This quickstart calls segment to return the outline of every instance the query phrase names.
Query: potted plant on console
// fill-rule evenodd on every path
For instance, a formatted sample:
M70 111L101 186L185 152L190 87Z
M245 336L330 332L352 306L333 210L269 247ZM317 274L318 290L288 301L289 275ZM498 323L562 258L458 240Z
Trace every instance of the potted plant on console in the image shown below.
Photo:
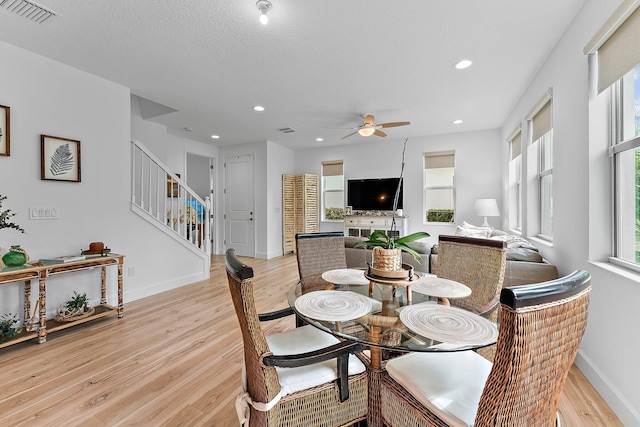
M74 296L66 301L63 309L59 310L58 314L55 316L55 320L59 322L65 322L77 320L91 315L95 310L94 308L89 306L89 302L86 293L79 294L74 291Z
M397 235L395 219L396 215L400 191L402 186L403 177L405 152L407 139L405 139L403 148L401 172L400 177L394 198L392 216L392 224L388 234L379 230L374 231L370 236L368 240L355 243L354 247L368 246L373 247L372 253L373 253L372 267L376 270L386 272L395 272L404 270L402 263L402 250L413 256L419 262L421 255L406 244L430 236L425 232L417 232L401 237L394 237ZM409 270L406 275L411 275ZM390 277L398 277L396 274Z

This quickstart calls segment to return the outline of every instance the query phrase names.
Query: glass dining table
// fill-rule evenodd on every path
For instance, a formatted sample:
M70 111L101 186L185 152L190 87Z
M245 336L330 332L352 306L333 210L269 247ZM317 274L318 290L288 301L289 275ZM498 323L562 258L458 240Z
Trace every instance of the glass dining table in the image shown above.
M368 389L368 425L374 427L383 425L380 410L380 383L383 373L383 355L392 355L398 352L446 352L478 349L495 343L498 335L497 326L486 318L449 304L450 299L459 298L470 295L471 291L466 285L429 275L415 273L411 280L381 278L368 275L368 271L353 269L339 269L325 272L318 276L305 279L304 284L299 281L290 288L287 296L289 305L302 320L341 339L352 340L363 344L369 348L370 356L367 361L369 374Z
M495 343L498 335L497 326L486 318L449 304L450 299L468 296L471 292L467 286L431 275L415 274L412 280L397 280L368 276L366 270L352 269L339 269L325 272L313 280L306 280L304 286L299 282L290 288L287 296L289 305L303 321L339 338L359 342L369 347L371 354L371 368L381 369L383 351L400 352L445 352L478 349Z

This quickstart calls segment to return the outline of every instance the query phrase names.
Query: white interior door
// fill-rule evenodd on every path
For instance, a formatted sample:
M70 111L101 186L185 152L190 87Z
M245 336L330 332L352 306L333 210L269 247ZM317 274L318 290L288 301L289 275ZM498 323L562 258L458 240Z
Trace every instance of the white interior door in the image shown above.
M226 157L225 159L225 249L234 248L237 255L255 257L254 197L254 187L253 183L254 167L253 155Z

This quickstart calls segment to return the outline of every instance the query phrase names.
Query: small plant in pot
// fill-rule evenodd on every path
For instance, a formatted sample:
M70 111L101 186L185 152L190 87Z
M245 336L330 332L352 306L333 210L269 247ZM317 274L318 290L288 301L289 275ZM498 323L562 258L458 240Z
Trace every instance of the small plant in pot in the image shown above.
M79 317L85 317L91 314L95 310L89 306L89 301L85 292L80 294L74 291L74 296L66 301L63 309L59 310L58 314L54 319L58 321L67 321L76 319Z
M0 317L0 343L1 343L14 336L21 332L22 328L13 328L13 325L18 322L17 316L11 313L5 314Z
M406 244L431 235L425 232L418 232L405 236L396 238L389 235L396 235L396 224L395 220L401 187L403 182L404 160L407 140L405 138L402 154L401 172L393 203L392 219L392 223L389 234L379 230L374 231L366 241L357 242L354 247L368 246L373 247L373 258L372 267L377 270L384 271L398 271L403 269L401 252L404 251L412 255L419 262L421 255Z

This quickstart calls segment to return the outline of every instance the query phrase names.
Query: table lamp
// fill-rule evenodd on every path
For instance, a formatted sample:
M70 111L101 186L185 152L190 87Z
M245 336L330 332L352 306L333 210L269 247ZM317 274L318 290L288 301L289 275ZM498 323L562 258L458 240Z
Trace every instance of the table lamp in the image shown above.
M484 227L490 227L487 220L487 217L492 216L500 216L500 214L497 203L496 199L476 199L474 207L474 213L475 215L484 217L484 223L481 225Z

